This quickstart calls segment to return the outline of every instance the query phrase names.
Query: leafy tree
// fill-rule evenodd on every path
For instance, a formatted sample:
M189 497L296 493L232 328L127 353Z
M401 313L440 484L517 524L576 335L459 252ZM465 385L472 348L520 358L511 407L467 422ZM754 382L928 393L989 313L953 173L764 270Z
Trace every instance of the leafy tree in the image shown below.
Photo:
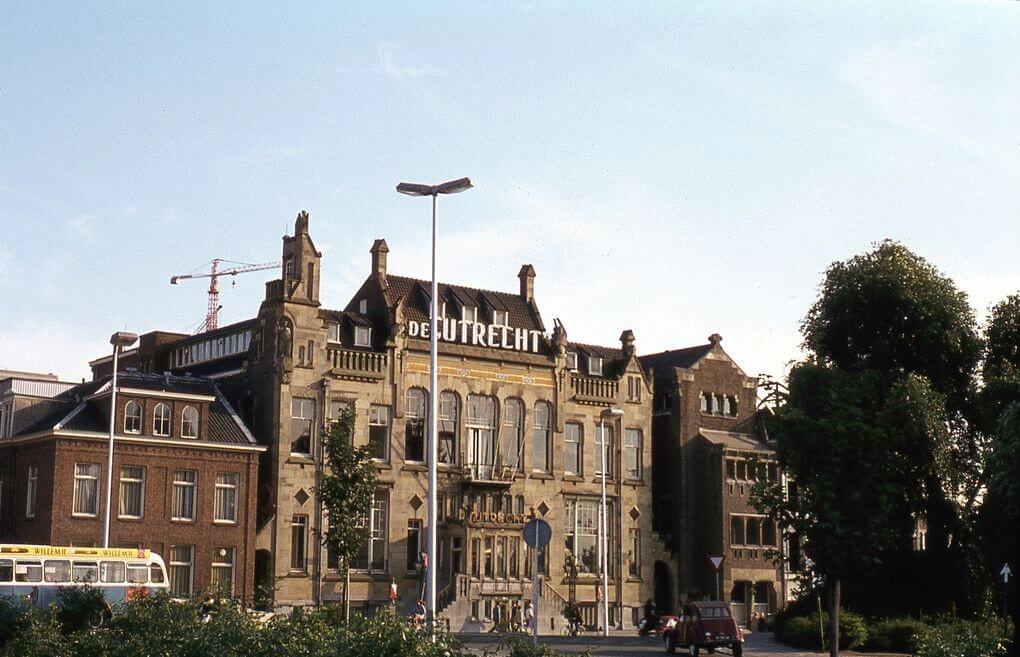
M316 491L327 515L327 529L322 535L322 540L328 551L338 558L341 570L347 579L351 562L357 558L367 538L367 529L362 521L366 513L370 511L375 490L377 474L367 447L354 446L355 410L351 407L343 407L339 416L326 435L324 442L324 474ZM345 605L349 605L349 590L345 583L344 592Z
M830 265L819 298L811 307L802 325L805 346L820 362L848 370L870 369L913 373L926 377L938 391L946 395L952 408L959 408L964 402L979 360L982 347L973 312L964 293L957 289L953 281L901 244L886 239L870 252Z
M777 458L781 467L794 478L796 489L787 496L780 483L760 480L754 491L753 503L802 540L813 571L824 580L829 597L830 655L838 655L838 630L842 580L879 567L883 553L898 545L909 510L903 499L901 472L907 467L901 454L896 451L885 426L875 419L872 409L883 407L882 391L888 389L879 373L856 373L804 362L790 372L788 402L779 409L769 429L777 442Z
M982 371L985 381L998 379L1007 380L1020 379L1020 292L1008 297L993 307L988 322L986 333L986 347Z
M1017 531L1020 526L1020 403L1015 403L1001 416L988 461L988 493L984 507L986 528L990 537L988 543L993 573L997 573L1003 563L1009 563L1016 578L1020 573L1020 536ZM1020 604L1013 579L1009 613L1013 622L1013 636L1010 655L1016 657L1020 654Z

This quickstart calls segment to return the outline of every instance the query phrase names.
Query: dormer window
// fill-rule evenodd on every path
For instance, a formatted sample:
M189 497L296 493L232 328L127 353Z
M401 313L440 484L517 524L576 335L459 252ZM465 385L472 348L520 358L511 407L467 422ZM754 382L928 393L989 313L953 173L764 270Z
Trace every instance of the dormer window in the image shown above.
M328 326L328 335L327 339L329 342L333 342L337 343L341 342L340 333L340 323L329 323Z
M367 347L371 346L371 328L369 327L356 326L354 332L354 340L355 346Z
M362 299L359 303L359 313L364 314L368 313L367 312L367 299Z
M590 375L601 376L603 373L603 357L588 356L588 370Z
M576 371L578 366L578 361L577 352L568 351L565 353L566 365L567 369Z
M500 326L508 326L508 311L504 310L493 310L493 324Z
M477 307L471 306L464 306L462 309L462 319L469 322L476 323L478 320L478 311Z

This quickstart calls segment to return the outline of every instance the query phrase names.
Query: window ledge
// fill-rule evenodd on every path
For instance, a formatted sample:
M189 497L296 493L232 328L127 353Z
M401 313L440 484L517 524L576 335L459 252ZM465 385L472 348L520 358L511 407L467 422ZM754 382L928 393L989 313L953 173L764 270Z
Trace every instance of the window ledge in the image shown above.
M545 480L553 480L554 476L550 473L540 472L534 472L530 474L530 478L534 479Z
M307 579L309 576L307 572L305 571L291 570L285 577L289 578L298 579Z
M386 460L382 459L372 459L372 465L376 468L382 470L392 470L393 467L391 463Z
M639 576L628 576L625 581L629 583L634 582L641 582L644 580Z
M642 486L646 484L642 479L625 479L623 483L627 485L636 486Z
M402 466L401 470L408 471L419 472L423 472L427 471L427 467L424 463L418 462L408 462Z
M117 516L117 521L128 522L144 522L144 517L129 516Z
M221 526L236 526L238 521L234 520L214 520L212 525Z
M287 463L291 464L314 465L316 461L309 455L291 453L287 459Z
M571 474L565 474L560 478L564 481L573 482L583 482L584 480L583 475Z
M176 518L171 518L171 523L177 524L188 525L193 525L197 523L196 519Z

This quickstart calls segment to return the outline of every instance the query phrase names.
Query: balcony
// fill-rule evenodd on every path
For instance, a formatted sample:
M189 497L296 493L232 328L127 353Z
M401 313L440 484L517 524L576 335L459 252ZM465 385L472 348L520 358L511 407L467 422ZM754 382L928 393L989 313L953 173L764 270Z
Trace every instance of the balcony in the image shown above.
M467 463L464 469L464 482L486 485L502 486L506 487L510 486L513 482L516 472L508 466L499 464L477 463Z
M612 403L616 401L619 390L619 382L615 380L571 375L571 384L574 400L580 403L601 404Z
M388 358L387 354L367 351L353 350L338 348L327 348L327 356L334 377L350 380L372 382L381 380L385 378Z

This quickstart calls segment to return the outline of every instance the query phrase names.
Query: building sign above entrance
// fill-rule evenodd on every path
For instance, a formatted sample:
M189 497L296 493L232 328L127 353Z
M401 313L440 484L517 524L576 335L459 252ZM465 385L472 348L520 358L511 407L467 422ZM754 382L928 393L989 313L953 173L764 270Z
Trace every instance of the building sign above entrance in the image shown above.
M450 318L439 318L437 338L441 341L474 346L487 347L538 353L544 334L540 331L493 324L486 324ZM408 336L413 338L430 339L430 321L408 321Z
M529 517L524 514L510 513L480 512L475 511L470 513L468 517L470 523L474 524L478 523L505 524L521 525L527 522Z

